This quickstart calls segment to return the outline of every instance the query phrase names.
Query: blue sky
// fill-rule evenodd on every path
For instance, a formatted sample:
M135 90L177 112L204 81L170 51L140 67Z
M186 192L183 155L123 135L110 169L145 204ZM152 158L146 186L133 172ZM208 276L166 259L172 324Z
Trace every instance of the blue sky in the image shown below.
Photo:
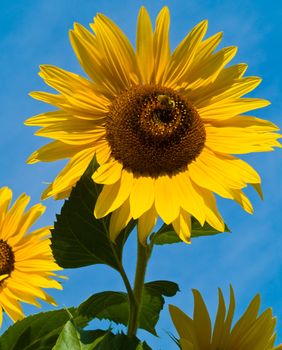
M195 24L206 17L209 21L209 34L224 30L223 46L235 45L240 48L234 62L245 62L249 64L248 75L257 75L263 77L263 82L253 95L269 99L273 104L254 115L271 120L282 127L281 76L281 25L282 3L263 0L253 1L214 0L166 1L122 1L115 0L103 1L78 0L12 1L0 0L0 79L1 83L0 102L0 155L0 186L7 185L13 189L15 197L24 191L30 195L32 204L37 203L45 186L42 182L51 180L63 166L63 162L48 164L25 165L25 160L31 152L47 142L33 135L34 129L23 126L23 121L28 117L47 110L48 106L32 99L27 95L32 90L48 90L37 74L39 64L53 64L77 73L83 74L68 41L68 31L75 21L87 26L97 12L105 13L120 26L134 44L136 19L140 6L145 5L154 19L163 5L168 5L171 12L171 42L173 48ZM243 157L261 173L265 200L261 202L253 191L248 191L255 209L254 215L246 214L235 204L227 200L219 200L219 207L232 232L215 237L194 239L191 246L183 244L155 248L148 270L147 280L166 279L178 282L182 291L169 301L191 314L193 307L191 288L197 288L202 292L213 315L217 304L217 288L221 287L228 297L228 283L233 284L237 298L237 316L257 292L261 293L262 310L271 306L278 319L278 341L282 342L282 300L281 296L282 278L282 250L281 217L282 189L281 176L282 167L281 151L251 155ZM70 279L64 283L64 292L51 292L61 306L77 305L94 292L114 289L120 291L123 287L118 275L102 266L66 271ZM174 331L165 306L158 327L159 339L140 331L140 337L145 338L154 349L175 349L165 331ZM46 212L36 226L50 225L63 203L51 200L43 202L48 207ZM130 238L125 256L125 263L131 278L134 270L135 237ZM27 313L36 312L34 308L26 307ZM44 305L43 310L51 309L48 305ZM6 317L4 327L10 323Z

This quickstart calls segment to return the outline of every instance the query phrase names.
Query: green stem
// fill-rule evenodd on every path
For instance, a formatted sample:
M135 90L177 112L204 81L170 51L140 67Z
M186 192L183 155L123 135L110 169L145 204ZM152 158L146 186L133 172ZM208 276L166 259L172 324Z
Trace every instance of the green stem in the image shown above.
M110 239L110 242L111 248L118 266L118 270L124 283L128 296L129 304L130 316L131 314L131 310L135 310L136 308L136 299L129 280L126 273L122 263L119 258L113 244ZM109 238L110 236L109 231L104 219L102 222L104 229L108 236ZM95 186L96 195L98 196L97 186ZM136 330L135 333L136 335Z
M117 264L118 266L118 270L124 283L125 287L127 291L130 306L130 310L134 308L136 302L135 301L135 297L132 290L131 285L123 266L117 254L114 246L112 242L110 240L110 245ZM103 219L102 223L104 227L105 231L109 238L109 232L107 226Z
M118 259L117 260L119 267L119 271L125 286L128 294L129 303L130 305L130 309L134 308L136 303L134 294L130 284L129 280L123 267L123 266Z
M134 284L133 295L134 293L135 302L130 308L129 318L128 325L128 333L127 333L129 337L135 337L138 327L140 311L141 304L144 285L145 275L148 261L151 253L149 247L143 245L139 242L139 238L137 236L137 258L136 271Z

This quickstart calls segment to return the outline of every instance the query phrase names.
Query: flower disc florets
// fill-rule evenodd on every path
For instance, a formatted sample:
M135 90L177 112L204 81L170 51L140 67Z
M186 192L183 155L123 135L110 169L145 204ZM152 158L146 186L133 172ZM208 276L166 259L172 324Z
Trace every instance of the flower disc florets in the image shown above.
M10 275L14 268L14 254L11 248L6 242L1 239L0 242L0 276L3 275ZM2 284L3 280L1 280L0 282L0 286Z
M177 92L171 89L159 86L145 85L135 86L119 95L113 102L111 106L108 120L106 126L106 136L110 145L113 157L122 163L124 168L129 170L138 175L157 177L164 174L168 175L172 175L182 170L200 154L204 146L205 140L205 129L202 121L193 105Z

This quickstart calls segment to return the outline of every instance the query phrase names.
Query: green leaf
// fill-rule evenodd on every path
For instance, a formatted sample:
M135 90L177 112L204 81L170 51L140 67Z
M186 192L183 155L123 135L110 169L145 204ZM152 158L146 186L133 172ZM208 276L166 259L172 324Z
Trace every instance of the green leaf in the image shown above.
M109 331L96 330L88 331L81 330L76 327L72 321L68 321L60 335L55 346L51 350L116 350L122 349L127 350L152 350L145 342L141 342L137 337L129 338L122 333L118 334L114 334Z
M52 231L51 245L54 256L58 264L64 268L76 268L89 265L98 264L106 264L118 270L118 260L121 260L123 246L129 234L135 226L133 219L120 234L115 244L110 241L108 231L110 215L99 220L94 217L94 208L99 194L101 190L101 186L94 183L91 176L98 167L95 156L86 171L73 189L68 200L65 201L60 215L57 215L57 220Z
M74 308L71 308L67 310L63 309L59 310L42 313L27 317L11 326L7 330L0 338L0 350L50 350L55 344L58 337L66 322L72 317L73 319L79 327L85 327L88 321L86 317L78 314Z
M98 344L103 340L108 332L100 330L90 331L81 330L75 326L74 322L70 320L65 325L62 331L59 336L55 345L51 350L91 350L95 349Z
M178 243L183 242L179 237L174 230L172 225L163 224L161 228L156 233L152 235L151 239L153 240L154 244L159 245ZM210 236L215 235L223 233L219 231L218 231L211 226L207 223L205 223L202 227L201 225L196 219L192 217L191 226L191 238L195 238L203 236ZM225 230L224 232L230 232L230 231L227 225L225 225Z
M157 281L149 282L145 284L145 288L147 292L153 295L154 294L161 295L165 296L170 297L174 296L179 290L179 288L177 284L173 282L164 280L161 280Z
M151 350L151 348L145 343L147 342L142 342L136 337L132 338L128 338L127 336L122 333L118 334L108 333L100 343L94 348L92 349L99 350Z
M126 325L128 320L129 311L128 298L126 293L120 292L108 291L103 292L99 293L93 295L84 302L78 307L78 312L82 315L87 316L87 318L109 319L109 320Z
M140 327L146 330L155 335L157 335L155 327L159 319L160 313L165 303L165 300L163 296L171 297L175 295L179 291L179 287L176 283L168 281L155 281L145 284L142 298L142 303L140 313Z
M87 316L89 318L107 319L127 326L129 314L129 305L127 293L119 292L107 291L99 293L93 295L79 306L78 311L81 315ZM155 282L145 283L144 288L140 312L140 319L139 328L144 329L157 336L155 328L165 301L163 296L171 297L175 295L179 289L177 284L169 281L153 281Z

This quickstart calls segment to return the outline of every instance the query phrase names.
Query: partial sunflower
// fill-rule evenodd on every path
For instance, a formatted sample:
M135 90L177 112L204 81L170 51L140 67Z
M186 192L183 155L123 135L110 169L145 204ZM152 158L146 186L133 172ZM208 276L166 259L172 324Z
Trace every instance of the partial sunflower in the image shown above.
M51 271L62 269L54 262L51 250L49 236L50 232L48 227L41 228L26 234L32 224L43 214L45 207L40 204L35 205L25 212L26 207L30 199L25 193L21 195L9 209L9 207L12 197L12 191L6 187L0 188L0 326L2 325L3 310L14 322L23 318L24 314L19 302L23 302L40 307L37 298L56 306L56 302L52 298L41 288L51 288L62 289L62 285L52 278L57 275Z
M267 309L259 316L260 296L258 295L253 299L244 313L238 321L232 326L235 307L235 299L232 287L230 285L230 301L227 314L224 298L221 289L218 290L219 296L219 303L216 318L213 329L208 311L201 295L198 290L193 290L194 300L194 310L193 319L191 318L178 308L172 305L169 306L171 316L180 338L179 343L182 350L282 350L282 345L274 346L276 335L275 331L276 319L272 316L272 312L271 308Z
M247 111L267 106L269 102L262 99L241 97L259 85L261 79L257 77L243 77L247 67L244 63L225 68L237 51L236 47L227 47L214 52L221 40L222 32L204 39L207 29L207 20L200 22L171 53L169 39L169 11L166 6L158 14L154 31L147 10L143 6L138 14L136 52L120 29L110 19L99 13L90 25L93 34L77 23L70 33L71 43L81 65L90 78L88 79L56 67L48 65L41 66L40 76L60 94L33 92L30 96L56 106L57 110L35 116L27 120L25 124L42 127L35 135L54 139L54 141L34 152L29 158L28 163L52 161L70 157L69 163L43 193L43 198L53 196L57 199L67 197L95 154L101 167L92 175L95 182L104 185L95 207L95 217L100 218L111 213L110 235L113 240L132 218L138 219L138 233L141 242L145 243L159 215L166 224L171 223L182 240L190 242L191 214L202 224L206 221L219 231L224 231L224 222L217 209L214 194L237 201L249 214L253 211L252 205L242 190L250 183L261 195L259 175L250 165L229 154L269 151L281 146L278 140L277 127L270 122L250 116L241 116Z

